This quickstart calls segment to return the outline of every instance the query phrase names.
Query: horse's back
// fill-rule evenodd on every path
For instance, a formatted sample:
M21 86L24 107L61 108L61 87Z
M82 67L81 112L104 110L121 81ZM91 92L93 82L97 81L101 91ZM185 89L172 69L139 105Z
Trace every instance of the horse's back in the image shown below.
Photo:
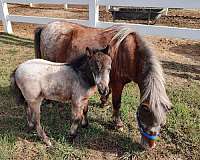
M42 77L40 76L45 76L45 75L60 71L61 70L63 70L68 68L70 67L65 67L65 63L59 63L51 62L46 60L40 59L31 59L33 60L29 60L19 65L16 71L16 74L15 74L19 80L20 79L27 78L31 80L32 78L32 80L36 79L40 79Z
M16 70L15 75L16 82L23 94L26 100L30 101L34 101L38 96L43 95L48 98L53 100L55 100L51 98L54 96L50 93L60 92L68 98L70 93L68 91L66 92L66 88L70 89L72 83L75 78L77 79L77 77L73 70L70 66L66 65L63 63L56 63L41 59L33 59L25 62L20 65L19 66ZM65 91L66 93L64 94Z
M57 21L59 22L54 22L50 23L44 27L41 33L40 48L42 54L41 58L56 62L71 62L74 58L75 57L79 56L85 52L86 47L101 48L101 44L97 42L98 40L96 39L98 34L103 30L84 26L72 23Z

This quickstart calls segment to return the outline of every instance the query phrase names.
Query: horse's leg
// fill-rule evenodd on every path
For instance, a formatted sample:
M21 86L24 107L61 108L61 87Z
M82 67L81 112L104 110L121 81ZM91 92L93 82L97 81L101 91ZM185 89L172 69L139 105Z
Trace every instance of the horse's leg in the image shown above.
M111 88L109 86L109 93L105 96L101 96L100 100L101 100L100 108L101 106L103 108L106 104L108 100L109 96L111 92Z
M88 103L84 106L83 111L83 115L81 123L81 125L84 129L85 128L87 127L89 123L88 122L87 116L88 108Z
M35 127L34 120L34 115L32 111L31 110L30 106L26 104L25 103L25 108L27 117L28 127L27 132L28 132L32 131Z
M66 113L64 111L65 109L64 104L59 102L58 105L59 114L61 118L61 119L65 119L67 117L63 114Z
M123 84L119 82L115 83L112 83L111 85L112 91L112 95L113 111L113 120L115 124L118 129L123 127L123 123L120 117L120 111L121 101L122 89L123 91L124 84Z
M39 100L32 102L28 102L29 105L31 109L32 112L33 110L34 118L35 127L37 131L39 137L41 137L44 142L45 143L49 146L51 146L51 143L49 139L42 128L40 122L40 106L42 101L40 98Z
M75 138L77 134L78 127L82 119L83 115L83 110L84 102L81 101L77 102L73 102L72 100L72 124L70 130L70 134L71 138Z

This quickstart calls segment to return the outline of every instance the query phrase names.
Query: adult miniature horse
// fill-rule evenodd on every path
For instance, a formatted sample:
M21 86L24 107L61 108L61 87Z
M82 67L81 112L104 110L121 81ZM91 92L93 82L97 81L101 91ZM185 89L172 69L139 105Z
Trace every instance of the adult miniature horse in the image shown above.
M72 125L70 130L70 134L72 137L76 136L78 127L80 122L83 127L87 126L88 122L87 120L88 102L88 98L93 95L97 87L101 95L105 95L109 93L109 76L111 68L111 57L104 53L105 51L107 54L107 49L97 50L92 51L87 47L87 54L80 57L69 64L63 63L55 63L40 59L29 60L19 65L12 75L11 80L11 87L16 90L17 96L20 96L22 101L26 100L27 104L26 110L27 114L28 125L30 129L36 128L38 134L43 140L47 145L51 146L51 143L49 139L46 135L40 124L40 106L43 99L55 100L61 102L65 102L70 99L72 103Z
M114 121L117 127L122 127L123 124L120 118L119 110L120 110L122 90L126 84L132 81L138 84L141 96L140 103L137 112L137 119L141 134L141 141L143 146L147 147L151 147L155 146L155 140L160 131L161 126L165 123L166 114L171 105L165 89L162 68L157 59L153 53L142 39L140 35L132 30L121 26L114 26L104 29L100 29L88 27L72 23L62 22L54 22L42 27L37 28L35 32L35 47L36 57L58 62L70 62L80 56L80 54L86 46L90 46L94 48L104 47L110 44L109 54L112 59L112 67L111 71L110 86L112 91L113 117ZM104 97L100 99L103 100L103 104L107 100L108 96Z

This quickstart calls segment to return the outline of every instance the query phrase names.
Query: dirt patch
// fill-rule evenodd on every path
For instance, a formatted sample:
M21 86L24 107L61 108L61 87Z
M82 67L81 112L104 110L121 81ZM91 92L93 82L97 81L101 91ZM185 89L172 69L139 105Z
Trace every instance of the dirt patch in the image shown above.
M18 141L16 143L16 149L15 151L16 155L13 155L13 159L20 160L22 159L31 160L35 159L38 155L39 152L38 151L35 147L33 143L29 142L29 141L18 138Z
M175 39L162 38L154 37L147 37L146 39L151 42L153 43L153 47L157 52L158 56L160 59L166 74L166 80L168 84L173 85L186 85L193 81L200 83L200 42L198 41L187 40Z

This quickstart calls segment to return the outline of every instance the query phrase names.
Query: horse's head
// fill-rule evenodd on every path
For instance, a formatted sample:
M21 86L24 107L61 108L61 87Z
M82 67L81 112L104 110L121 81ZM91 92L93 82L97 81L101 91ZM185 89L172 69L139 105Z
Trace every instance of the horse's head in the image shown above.
M93 50L88 47L86 49L86 54L90 57L89 62L90 67L93 75L94 80L97 86L98 90L101 95L107 95L109 92L109 84L110 78L109 78L111 67L111 62L112 62L111 58L108 54L108 52L109 46L105 47L107 48L101 49L97 49Z
M148 103L141 103L137 111L137 120L139 128L141 135L141 145L145 148L153 148L156 146L156 142L158 139L160 132L161 127L164 125L165 125L166 119L166 113L167 111L164 106L163 107L161 103L160 105L162 106L158 106L154 107L158 109L155 110L152 110L152 109ZM163 117L159 117L158 115L159 114ZM161 113L155 113L157 112L163 112Z

